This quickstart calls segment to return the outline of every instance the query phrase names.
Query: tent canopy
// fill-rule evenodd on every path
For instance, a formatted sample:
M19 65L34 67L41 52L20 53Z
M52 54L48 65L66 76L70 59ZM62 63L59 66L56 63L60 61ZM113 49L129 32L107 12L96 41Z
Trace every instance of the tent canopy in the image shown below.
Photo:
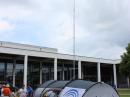
M46 82L38 88L36 90L34 94L34 97L119 97L119 96L116 90L111 86L102 82L94 82L82 80L78 80L64 81L59 81L51 80Z

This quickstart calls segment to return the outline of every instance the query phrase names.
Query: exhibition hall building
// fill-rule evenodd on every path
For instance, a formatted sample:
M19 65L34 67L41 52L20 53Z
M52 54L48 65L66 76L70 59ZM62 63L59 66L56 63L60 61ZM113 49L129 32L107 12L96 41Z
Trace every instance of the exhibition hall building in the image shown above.
M58 50L54 48L43 47L31 45L23 44L8 42L0 41L0 82L7 82L13 85L13 86L20 87L24 84L27 87L27 83L31 83L34 89L46 81L51 80L65 80L80 79L97 82L104 82L111 85L116 87L119 88L123 87L123 88L128 86L126 78L119 73L119 66L120 60L105 59L101 58L96 58L83 56L64 54L58 53ZM75 67L74 69L73 64L75 59Z

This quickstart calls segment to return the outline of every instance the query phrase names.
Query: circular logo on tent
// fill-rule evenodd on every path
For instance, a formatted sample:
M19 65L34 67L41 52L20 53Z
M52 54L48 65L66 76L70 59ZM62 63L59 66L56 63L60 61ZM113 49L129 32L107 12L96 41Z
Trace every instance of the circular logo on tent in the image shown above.
M63 96L64 97L79 97L78 91L74 89L70 89L70 90L66 92Z

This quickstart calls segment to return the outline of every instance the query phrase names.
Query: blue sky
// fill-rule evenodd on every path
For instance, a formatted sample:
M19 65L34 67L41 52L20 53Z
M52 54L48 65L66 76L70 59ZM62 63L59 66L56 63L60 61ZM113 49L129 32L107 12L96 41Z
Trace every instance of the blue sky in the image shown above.
M29 44L48 47L57 48L59 53L63 53L72 54L73 52L73 25L72 27L73 21L73 0L0 0L0 31L1 41L7 41L21 43ZM114 59L119 59L121 54L125 52L125 48L130 41L130 26L129 28L130 22L130 0L75 0L76 2L76 54L83 56L103 58Z

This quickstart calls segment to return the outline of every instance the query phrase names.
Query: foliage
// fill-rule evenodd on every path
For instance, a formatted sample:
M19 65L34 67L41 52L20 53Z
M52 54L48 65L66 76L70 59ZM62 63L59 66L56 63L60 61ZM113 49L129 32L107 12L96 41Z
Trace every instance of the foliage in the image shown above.
M120 72L125 75L128 76L130 76L130 42L126 48L126 52L121 56L121 62L119 68Z

